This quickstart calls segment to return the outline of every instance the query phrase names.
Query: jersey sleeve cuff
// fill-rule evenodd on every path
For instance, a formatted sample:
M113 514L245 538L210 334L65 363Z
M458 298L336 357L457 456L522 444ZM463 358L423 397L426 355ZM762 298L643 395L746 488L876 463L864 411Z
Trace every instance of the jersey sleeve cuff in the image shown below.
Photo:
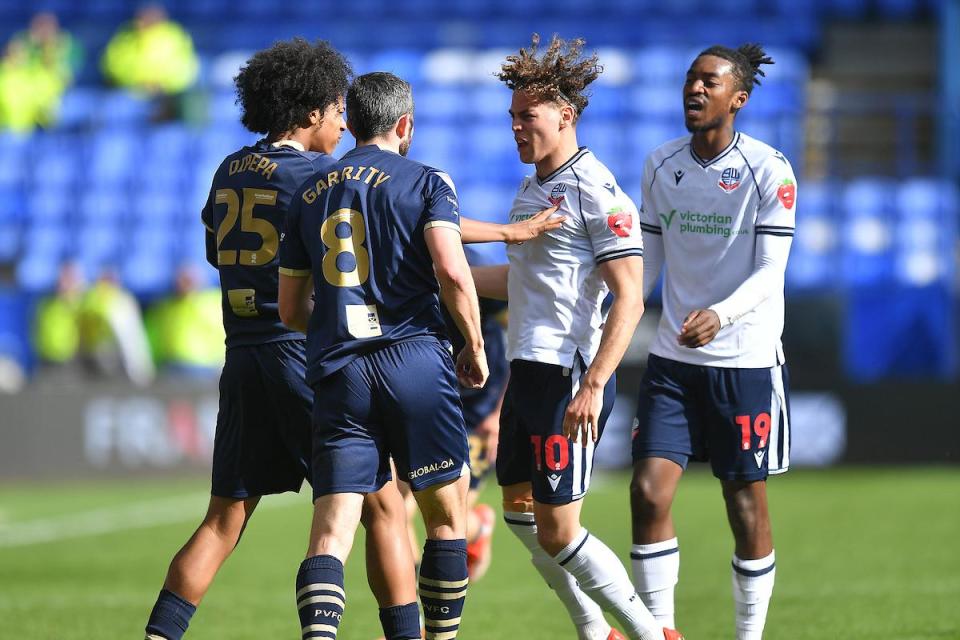
M462 233L459 225L455 223L447 221L439 220L435 220L430 222L429 222L424 225L424 231L434 228L447 228L455 230L458 233Z
M648 224L641 222L639 225L642 231L658 235L662 235L662 231L660 227L654 225Z
M735 320L735 318L729 314L732 313L721 303L709 306L707 310L711 310L717 313L719 320L721 329L732 324Z
M595 257L596 264L601 264L608 261L631 256L643 257L643 252L642 248L631 247L631 248L617 250L602 254Z
M308 277L312 275L311 269L295 269L284 267L279 267L279 274L294 277Z
M790 237L794 236L795 229L793 227L768 225L755 225L755 232L757 234Z

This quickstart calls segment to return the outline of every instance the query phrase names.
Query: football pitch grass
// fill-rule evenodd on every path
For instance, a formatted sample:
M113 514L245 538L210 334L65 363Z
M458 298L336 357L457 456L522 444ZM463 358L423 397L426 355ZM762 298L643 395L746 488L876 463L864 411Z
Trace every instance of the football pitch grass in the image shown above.
M777 580L765 637L770 640L837 639L960 639L960 468L863 468L822 471L794 471L769 483L777 556ZM196 526L206 504L206 481L191 479L33 485L0 485L0 639L87 640L138 639L171 557ZM299 496L265 498L236 553L227 562L193 620L187 639L251 640L299 638L293 595L295 574L305 548L310 509L306 491ZM683 559L677 597L678 625L690 640L733 638L730 586L731 543L718 485L706 472L689 472L684 479L674 508ZM518 541L498 525L492 566L486 577L470 587L460 637L469 640L576 638L563 608L537 577ZM622 473L597 476L585 505L585 525L625 559L629 550L628 475ZM365 581L362 540L359 536L347 569L347 607L339 637L343 640L370 640L380 634L377 611ZM487 486L484 497L499 508L496 486Z

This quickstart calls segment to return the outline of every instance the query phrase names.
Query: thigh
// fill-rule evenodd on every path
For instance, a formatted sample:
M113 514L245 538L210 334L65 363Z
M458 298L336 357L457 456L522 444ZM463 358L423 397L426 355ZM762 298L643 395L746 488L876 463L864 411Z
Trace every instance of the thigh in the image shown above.
M314 389L312 478L315 498L335 493L371 493L380 489L389 479L389 453L379 414L375 406L376 381L368 361L363 356L316 383Z
M511 408L515 415L516 430L511 439L517 444L523 435L527 441L519 450L526 452L526 478L514 477L507 482L501 477L500 484L510 484L527 480L532 482L534 500L544 504L565 504L581 498L587 492L591 475L595 442L576 443L564 436L562 428L564 412L578 389L585 368L578 361L572 369L549 364L516 361L511 369L512 403ZM615 396L615 381L613 377L604 391L604 403L598 427L601 436Z
M714 475L721 480L761 480L767 477L771 462L784 471L783 445L788 446L788 420L780 367L754 369L710 368L708 374L710 379L708 384L707 443Z
M457 382L452 358L436 339L401 342L370 355L378 377L376 402L382 418L384 431L400 477L408 481L414 491L421 491L433 485L447 482L469 473L469 453Z
M635 463L644 458L666 458L685 468L690 459L705 459L705 453L700 445L701 428L700 411L696 395L691 383L696 374L694 366L670 360L651 354L642 382L639 396L636 422L632 435L632 457Z
M306 443L309 436L309 406L304 399L283 385L274 384L271 377L276 371L265 371L265 366L281 369L287 364L263 357L263 352L270 345L232 348L228 351L220 382L220 400L212 463L212 495L228 498L244 498L288 491L298 491L307 472ZM284 412L276 409L281 406L285 407ZM265 360L274 364L264 365Z

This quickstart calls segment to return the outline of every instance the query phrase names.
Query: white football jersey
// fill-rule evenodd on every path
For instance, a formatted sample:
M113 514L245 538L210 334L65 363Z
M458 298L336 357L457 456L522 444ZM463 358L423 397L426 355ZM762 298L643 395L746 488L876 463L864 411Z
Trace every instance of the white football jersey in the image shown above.
M510 266L508 282L509 312L507 358L554 364L572 368L577 352L588 366L598 350L605 314L601 307L608 290L598 267L602 262L628 256L642 256L642 242L636 205L620 188L610 171L586 148L582 147L570 160L543 180L535 174L524 178L510 212L510 222L525 220L553 204L559 204L558 214L568 217L560 228L531 241L507 247Z
M666 143L649 155L644 168L640 220L643 233L662 235L664 259L663 314L650 352L662 357L697 365L744 368L770 367L784 363L781 339L784 321L783 281L758 305L737 318L721 318L723 327L711 343L696 349L678 345L677 340L683 320L692 310L709 308L730 296L754 272L757 234L792 237L795 226L796 181L790 164L780 151L737 131L729 147L706 163L694 154L690 135Z

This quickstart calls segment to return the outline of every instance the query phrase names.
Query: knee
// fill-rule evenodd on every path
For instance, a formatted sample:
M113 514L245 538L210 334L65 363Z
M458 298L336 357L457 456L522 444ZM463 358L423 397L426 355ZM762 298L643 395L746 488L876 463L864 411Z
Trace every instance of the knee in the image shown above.
M559 529L548 527L538 526L537 535L537 541L541 548L552 557L557 555L567 547L572 539L566 532Z
M630 489L631 506L634 517L647 521L659 519L669 514L672 498L671 492L666 488L649 476L636 473L631 480Z

